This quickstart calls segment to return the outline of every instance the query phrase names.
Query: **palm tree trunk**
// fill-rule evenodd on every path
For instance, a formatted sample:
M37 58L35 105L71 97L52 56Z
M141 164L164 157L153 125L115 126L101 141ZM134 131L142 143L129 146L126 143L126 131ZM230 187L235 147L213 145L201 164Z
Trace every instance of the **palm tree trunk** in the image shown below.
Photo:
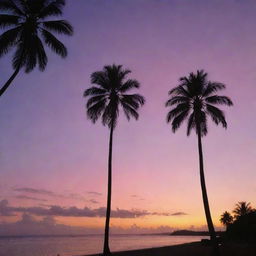
M207 193L206 187L204 174L203 155L201 137L201 129L199 128L197 129L198 133L198 144L199 156L200 174L200 178L202 194L204 207L206 217L208 228L210 235L211 240L213 244L213 255L217 255L216 256L220 255L219 250L218 244L217 242L216 235L214 227L211 216L210 210Z
M16 69L12 75L5 84L0 90L0 98L3 94L8 88L12 82L19 72L20 70L20 66L17 68Z
M112 254L110 253L109 244L109 225L110 221L111 205L111 199L112 181L112 148L113 136L113 132L114 128L112 123L110 130L109 149L108 168L108 185L107 204L106 214L105 231L104 242L103 255L106 256Z

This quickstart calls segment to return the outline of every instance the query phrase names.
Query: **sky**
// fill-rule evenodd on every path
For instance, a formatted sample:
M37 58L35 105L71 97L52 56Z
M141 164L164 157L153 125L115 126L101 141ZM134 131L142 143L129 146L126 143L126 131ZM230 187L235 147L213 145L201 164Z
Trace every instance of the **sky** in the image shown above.
M29 74L20 73L4 96L0 100L0 228L5 234L50 232L55 233L80 232L103 232L107 184L107 165L109 130L100 123L93 124L86 118L84 90L90 87L90 74L109 64L121 64L132 71L129 78L137 79L141 85L139 91L146 99L146 103L139 111L140 117L138 121L128 121L121 115L114 134L113 161L112 232L161 232L184 228L203 229L206 225L200 188L197 141L194 133L187 137L185 124L174 134L165 120L167 111L164 104L168 97L168 91L178 84L178 79L202 68L208 73L209 80L221 82L227 86L223 94L233 99L234 107L224 109L228 124L228 130L210 124L208 136L203 139L206 181L213 220L217 229L221 229L220 216L225 210L232 211L237 201L248 201L256 208L256 143L255 136L256 124L254 116L256 109L256 45L255 22L256 2L252 0L189 0L68 0L62 16L74 26L74 35L70 37L60 37L68 49L68 57L64 60L48 51L48 64L44 73L36 70ZM0 59L0 81L5 82L12 73L11 53Z

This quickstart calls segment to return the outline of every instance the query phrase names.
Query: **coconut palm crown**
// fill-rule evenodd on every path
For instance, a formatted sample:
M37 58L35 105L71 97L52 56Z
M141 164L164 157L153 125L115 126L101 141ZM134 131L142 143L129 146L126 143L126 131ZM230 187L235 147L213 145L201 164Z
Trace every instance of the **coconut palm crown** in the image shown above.
M228 212L226 211L221 215L220 222L227 227L233 222L233 216Z
M120 107L123 109L124 113L128 120L132 117L138 119L139 116L137 112L138 108L143 105L145 101L144 97L138 94L128 94L126 93L132 89L138 89L140 85L137 80L129 79L126 80L126 76L132 71L126 69L122 69L122 65L114 65L110 66L105 66L103 71L99 71L92 73L91 78L91 83L95 85L84 92L84 97L90 97L88 100L86 105L87 109L87 115L89 119L91 119L94 124L101 116L102 123L110 128L112 125L114 129L115 128L119 114Z
M202 136L206 135L208 131L207 126L207 117L210 116L212 120L216 125L221 124L225 129L227 125L223 111L216 107L216 105L226 105L231 106L233 105L232 100L225 96L220 96L215 93L219 91L225 89L225 85L221 83L217 82L212 82L207 80L207 74L202 69L195 74L191 72L188 77L184 77L180 78L180 84L168 92L171 97L166 103L166 107L174 107L167 115L167 123L171 122L173 133L177 130L183 122L184 120L188 118L187 129L187 135L190 135L192 129L193 129Z
M244 201L242 201L237 203L234 210L233 211L234 214L236 219L247 214L251 213L253 211L253 207L252 209L251 204Z
M47 57L43 42L52 50L63 58L67 56L67 50L64 44L55 37L54 33L67 35L69 36L73 34L73 29L68 21L60 19L49 20L50 17L62 16L62 10L65 4L65 0L0 0L0 28L6 31L0 35L0 57L7 53L14 48L15 49L12 60L12 64L15 71L14 75L6 83L1 90L0 97L8 87L21 68L24 68L27 73L33 70L37 65L42 72L47 64Z

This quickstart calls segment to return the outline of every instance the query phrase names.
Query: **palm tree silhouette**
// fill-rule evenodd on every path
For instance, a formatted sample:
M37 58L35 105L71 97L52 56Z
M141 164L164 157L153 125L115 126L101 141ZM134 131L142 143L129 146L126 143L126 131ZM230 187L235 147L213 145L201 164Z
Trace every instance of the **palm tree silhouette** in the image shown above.
M207 126L207 118L209 115L216 125L221 124L225 129L227 125L223 111L215 106L219 104L231 106L233 103L227 96L219 96L215 94L218 90L224 89L225 85L221 83L208 81L207 78L207 74L202 69L195 74L191 72L188 77L184 77L180 78L180 84L176 87L169 91L170 98L166 103L166 107L170 107L172 108L167 115L167 123L171 122L173 132L176 132L184 120L188 118L187 129L187 135L189 136L192 129L195 129L198 139L199 160L200 170L200 176L202 195L206 218L211 239L214 245L214 254L218 255L219 253L215 232L210 212L204 174L203 158L202 143L201 138L206 135L208 131Z
M12 61L14 72L0 90L0 97L6 91L23 66L26 73L31 72L35 67L38 64L40 70L43 72L47 64L47 56L41 38L48 47L63 58L67 56L67 50L63 43L58 40L51 32L55 32L59 34L72 35L73 33L73 27L65 20L46 20L51 16L57 16L62 15L62 10L65 4L65 0L0 0L0 10L2 13L0 16L0 28L12 27L0 36L0 57L9 52L12 48L16 48Z
M233 216L228 212L226 211L221 215L220 222L227 227L233 222Z
M238 219L240 217L252 212L253 210L250 204L251 203L244 202L246 201L242 201L237 203L234 210L233 211L234 215L235 213L235 218Z
M109 149L108 166L108 187L107 204L106 215L105 232L103 254L106 255L110 255L109 244L109 227L111 207L112 172L112 152L113 132L117 124L117 120L119 115L119 107L123 109L124 113L128 120L132 117L137 120L139 116L137 111L145 102L145 98L138 94L125 94L130 90L139 88L139 81L131 79L126 79L127 75L132 71L122 68L122 65L113 65L111 66L105 66L102 71L98 71L91 74L91 83L95 85L84 92L84 97L89 97L86 107L87 107L87 116L94 123L101 117L103 125L108 127L110 130Z

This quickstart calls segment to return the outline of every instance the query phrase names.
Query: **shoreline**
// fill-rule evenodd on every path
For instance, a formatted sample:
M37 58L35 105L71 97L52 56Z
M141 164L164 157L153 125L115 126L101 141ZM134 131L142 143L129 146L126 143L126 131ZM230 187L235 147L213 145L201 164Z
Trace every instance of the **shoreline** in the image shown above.
M183 244L167 246L151 248L141 249L135 250L131 250L116 252L112 252L112 255L117 256L175 256L211 256L211 246L202 245L202 242L192 242ZM236 243L224 243L220 248L221 256L256 256L256 245L252 245ZM81 255L84 256L102 256L102 254L94 254L92 255Z

